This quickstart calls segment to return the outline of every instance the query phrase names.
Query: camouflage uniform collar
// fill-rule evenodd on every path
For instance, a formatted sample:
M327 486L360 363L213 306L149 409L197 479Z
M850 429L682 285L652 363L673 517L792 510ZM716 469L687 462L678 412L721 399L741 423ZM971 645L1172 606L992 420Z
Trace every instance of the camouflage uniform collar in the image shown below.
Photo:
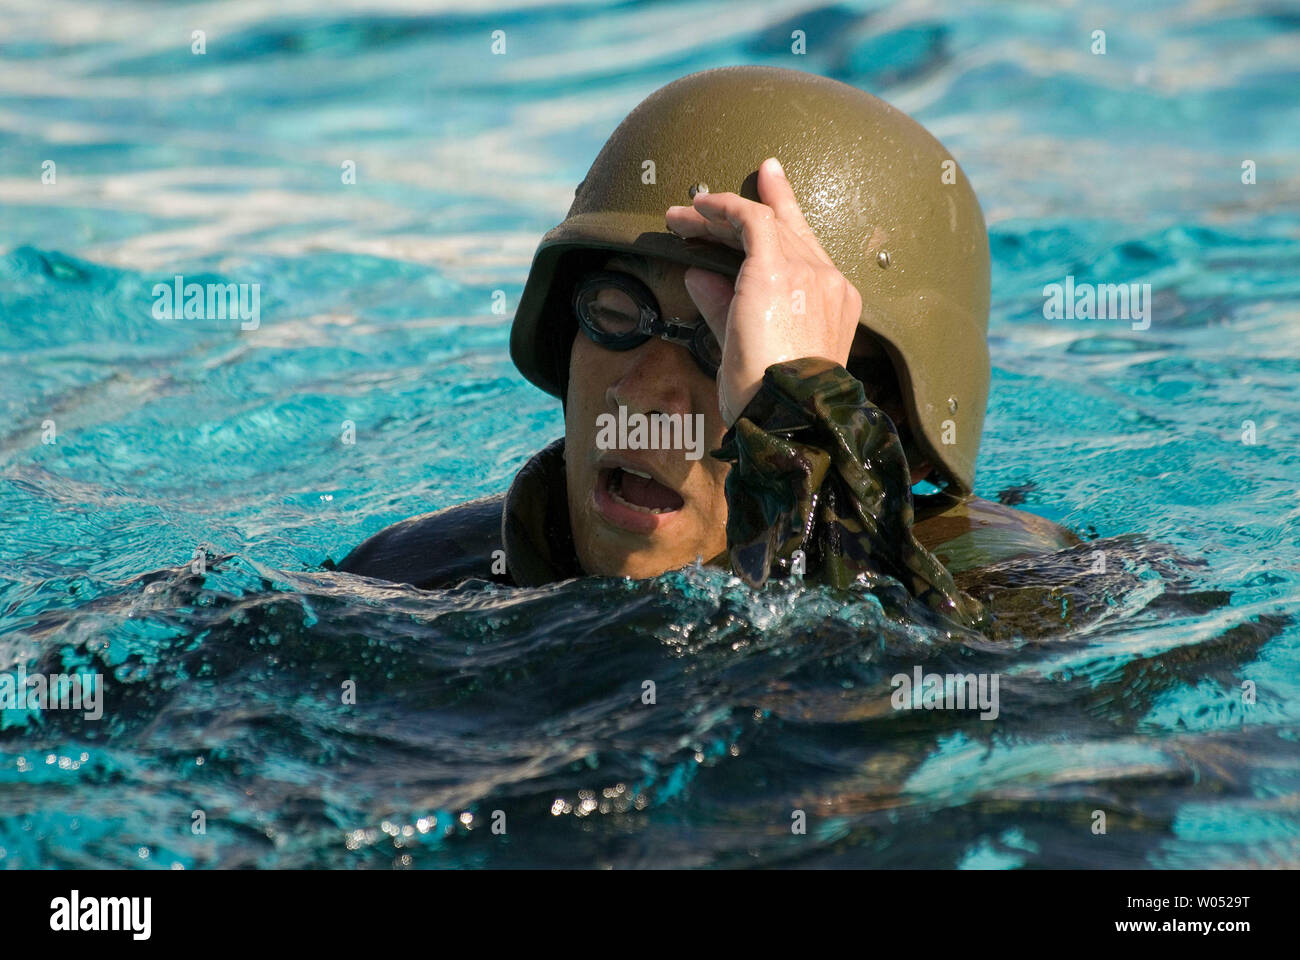
M583 575L573 542L567 499L567 489L564 465L564 440L560 437L532 457L517 474L507 493L502 514L502 537L508 570L514 583L519 586L539 586Z

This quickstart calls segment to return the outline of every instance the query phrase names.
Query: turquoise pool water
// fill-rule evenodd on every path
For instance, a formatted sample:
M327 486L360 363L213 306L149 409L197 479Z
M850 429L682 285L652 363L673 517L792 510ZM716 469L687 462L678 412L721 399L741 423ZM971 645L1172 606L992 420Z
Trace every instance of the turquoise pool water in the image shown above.
M1055 8L978 2L941 16L929 5L836 4L796 14L778 3L520 5L489 12L450 3L436 13L344 5L329 13L273 3L167 4L0 4L0 671L102 673L104 717L11 709L0 714L0 866L666 866L1300 866L1300 102L1300 18L1291 7L1104 4ZM993 236L993 391L976 488L1072 527L1091 542L1069 554L1003 571L1042 610L1062 606L1061 583L1106 551L1112 574L1077 596L1068 630L991 642L891 617L876 600L775 584L756 594L718 571L690 570L639 583L591 580L526 591L474 585L437 594L369 586L321 567L391 521L501 490L528 456L563 430L557 403L524 383L507 359L508 322L538 237L559 219L604 137L641 97L680 74L733 63L771 63L835 76L883 96L927 125L961 161L979 192ZM889 677L914 666L1003 676L1000 718L888 710ZM179 273L189 280L260 284L261 325L154 318L152 288ZM1069 275L1079 282L1152 284L1152 324L1043 318L1043 287ZM644 679L657 680L657 706L639 704ZM794 29L808 34L807 55L788 53ZM214 558L203 575L188 567L200 547ZM794 809L807 812L808 835L790 833ZM507 55L490 55L492 31L505 30ZM1106 30L1107 54L1090 53L1095 29Z

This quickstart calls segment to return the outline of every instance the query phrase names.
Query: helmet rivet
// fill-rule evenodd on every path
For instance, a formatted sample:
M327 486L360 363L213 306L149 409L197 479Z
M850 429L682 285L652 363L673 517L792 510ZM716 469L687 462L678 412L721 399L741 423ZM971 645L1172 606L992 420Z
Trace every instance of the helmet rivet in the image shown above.
M956 413L958 409L958 402L956 397L948 397L947 403L950 413Z
M692 200L697 194L702 193L706 194L709 193L709 186L705 183L702 182L690 187L689 194Z
M887 268L890 264L890 256L888 252L882 249L877 256L877 263L882 268Z

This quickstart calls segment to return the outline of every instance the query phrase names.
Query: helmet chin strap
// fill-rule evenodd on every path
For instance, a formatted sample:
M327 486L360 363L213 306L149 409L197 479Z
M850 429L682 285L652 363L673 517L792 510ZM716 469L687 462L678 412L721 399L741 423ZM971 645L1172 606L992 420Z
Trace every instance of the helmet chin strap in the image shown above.
M567 415L567 395L569 383L569 371L573 341L571 337L566 349L562 351L557 348L555 352L554 363L556 376L555 380L559 388L559 397L562 407L562 412Z

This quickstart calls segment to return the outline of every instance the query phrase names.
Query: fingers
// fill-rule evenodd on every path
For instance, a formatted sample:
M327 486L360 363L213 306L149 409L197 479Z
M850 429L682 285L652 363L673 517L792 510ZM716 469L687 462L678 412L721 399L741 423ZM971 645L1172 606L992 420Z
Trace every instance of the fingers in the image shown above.
M666 219L669 228L681 236L712 239L744 252L746 256L761 261L775 261L782 257L780 233L774 211L765 205L744 198L734 193L706 194L696 194L693 207L675 206L667 208Z
M735 288L732 280L720 274L697 267L691 267L685 272L684 283L689 295L720 345L725 344L727 321L731 302L735 295Z
M761 203L744 198L735 193L697 194L691 206L672 206L667 208L666 221L669 229L683 237L711 239L744 252L757 260L773 262L780 258L804 258L826 265L833 265L803 215L790 184L777 160L771 157L760 166L758 178L759 194L767 202Z
M806 249L816 258L827 264L832 262L821 246L803 214L792 188L778 160L774 157L768 159L760 166L758 180L760 198L773 210L781 223L804 242Z

